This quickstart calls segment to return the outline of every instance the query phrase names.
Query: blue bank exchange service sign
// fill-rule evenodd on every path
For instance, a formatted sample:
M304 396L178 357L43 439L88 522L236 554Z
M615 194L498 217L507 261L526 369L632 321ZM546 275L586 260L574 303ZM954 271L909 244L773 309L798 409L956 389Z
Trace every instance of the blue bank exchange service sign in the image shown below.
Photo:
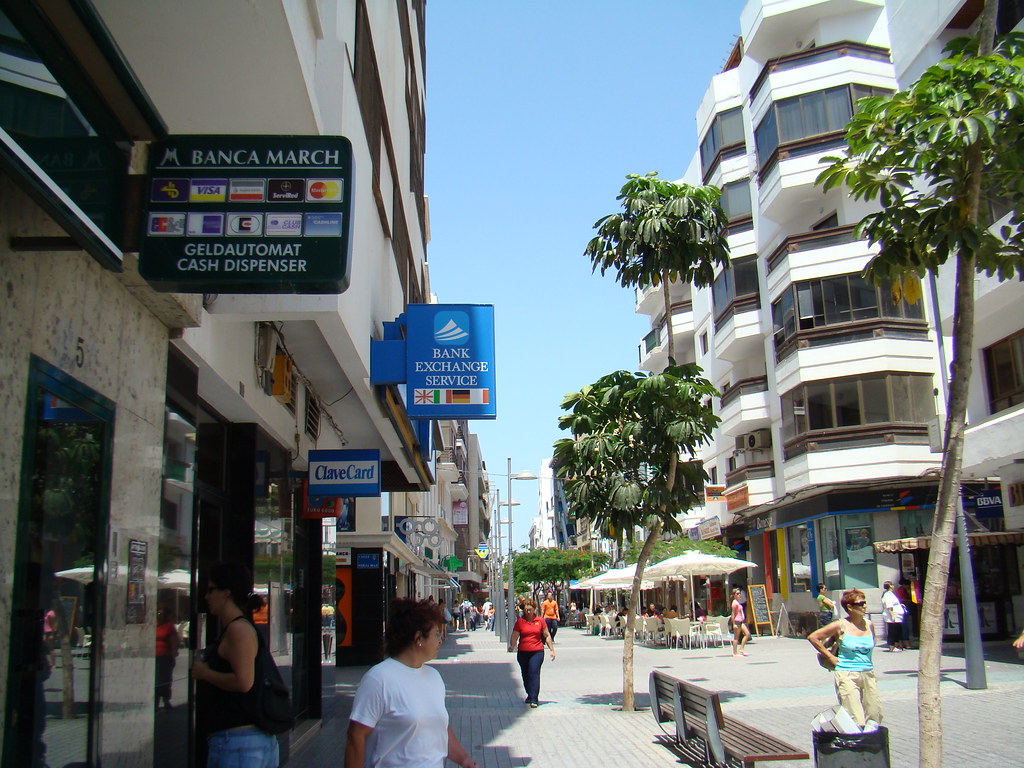
M419 304L408 306L406 314L408 416L413 419L466 418L496 418L495 375L494 310L493 305Z
M381 467L379 450L368 450L313 450L309 452L308 492L311 497L380 497L380 479Z

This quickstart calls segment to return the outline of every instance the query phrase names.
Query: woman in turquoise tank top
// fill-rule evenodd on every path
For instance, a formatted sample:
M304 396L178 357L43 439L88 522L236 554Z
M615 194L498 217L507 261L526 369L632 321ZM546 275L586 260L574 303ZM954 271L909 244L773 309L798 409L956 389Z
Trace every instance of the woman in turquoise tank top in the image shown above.
M867 720L882 721L882 711L877 692L872 660L875 638L873 626L867 618L866 597L862 591L855 589L842 593L841 604L848 616L820 628L808 636L809 642L835 665L833 674L839 703L847 710L858 724L863 726Z

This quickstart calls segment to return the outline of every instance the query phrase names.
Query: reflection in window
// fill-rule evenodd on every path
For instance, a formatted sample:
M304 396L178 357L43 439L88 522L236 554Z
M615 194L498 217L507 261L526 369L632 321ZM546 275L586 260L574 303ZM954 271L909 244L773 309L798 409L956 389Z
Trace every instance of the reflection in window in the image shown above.
M802 384L782 396L783 426L783 440L790 440L809 431L858 426L882 422L925 425L935 415L931 376L922 374L883 373Z
M99 135L80 110L7 17L0 11L0 125L41 168L113 242L120 243L123 235L122 214L127 167L127 150L107 138Z
M791 565L792 587L793 592L806 591L811 591L811 570L809 540L809 530L808 525L793 526L787 529L787 542Z

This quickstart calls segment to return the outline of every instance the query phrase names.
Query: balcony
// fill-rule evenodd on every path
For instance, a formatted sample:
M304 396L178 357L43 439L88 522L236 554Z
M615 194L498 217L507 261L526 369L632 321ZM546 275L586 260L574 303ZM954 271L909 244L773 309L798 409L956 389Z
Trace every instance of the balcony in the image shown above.
M885 0L804 0L800 2L792 0L764 0L747 3L740 15L746 56L758 60L765 61L793 48L794 30L809 29L828 19L874 8L884 14Z
M773 461L763 461L761 462L755 462L738 467L726 474L726 481L727 487L731 487L743 484L750 485L751 481L775 478L775 466Z
M718 414L721 419L720 429L723 434L730 436L768 426L771 420L769 405L769 392L767 376L760 376L740 380L723 389L720 401L720 409Z
M765 65L749 91L748 100L751 105L757 102L765 85L769 84L772 75L779 73L820 63L849 57L890 64L890 49L849 41L835 43L811 48L770 59Z
M694 330L694 322L692 302L683 300L672 305L673 332L676 358L678 363L695 362L695 351L693 342ZM662 371L668 363L667 325L663 323L646 335L638 348L640 369L650 371Z
M715 319L715 353L717 357L732 362L738 362L753 357L764 358L764 338L761 327L760 316L761 303L759 294L749 294L736 297Z
M867 247L866 241L859 241L855 234L855 224L796 234L787 237L771 252L766 261L766 272L770 275L778 268L792 261L794 267L812 259L816 263L834 263L839 253L817 253L820 251L842 245L859 242L864 244L862 249L856 249L862 257ZM842 268L832 270L837 273L848 271Z
M766 160L763 168L758 175L760 209L763 215L774 220L786 220L786 213L821 200L821 190L815 186L815 181L823 168L821 158L827 155L836 154L846 145L844 131L835 131L816 136L780 144Z
M454 448L446 448L439 451L437 457L437 465L438 481L457 481L459 475L459 471L455 461Z

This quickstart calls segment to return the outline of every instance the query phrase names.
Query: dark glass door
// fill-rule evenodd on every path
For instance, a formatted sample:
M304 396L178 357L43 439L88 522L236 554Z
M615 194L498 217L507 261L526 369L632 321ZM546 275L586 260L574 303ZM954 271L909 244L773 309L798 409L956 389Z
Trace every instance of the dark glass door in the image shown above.
M4 730L3 765L8 768L75 765L96 766L98 710L98 667L101 638L114 407L112 403L38 358L32 358L23 455L12 612L7 717Z

